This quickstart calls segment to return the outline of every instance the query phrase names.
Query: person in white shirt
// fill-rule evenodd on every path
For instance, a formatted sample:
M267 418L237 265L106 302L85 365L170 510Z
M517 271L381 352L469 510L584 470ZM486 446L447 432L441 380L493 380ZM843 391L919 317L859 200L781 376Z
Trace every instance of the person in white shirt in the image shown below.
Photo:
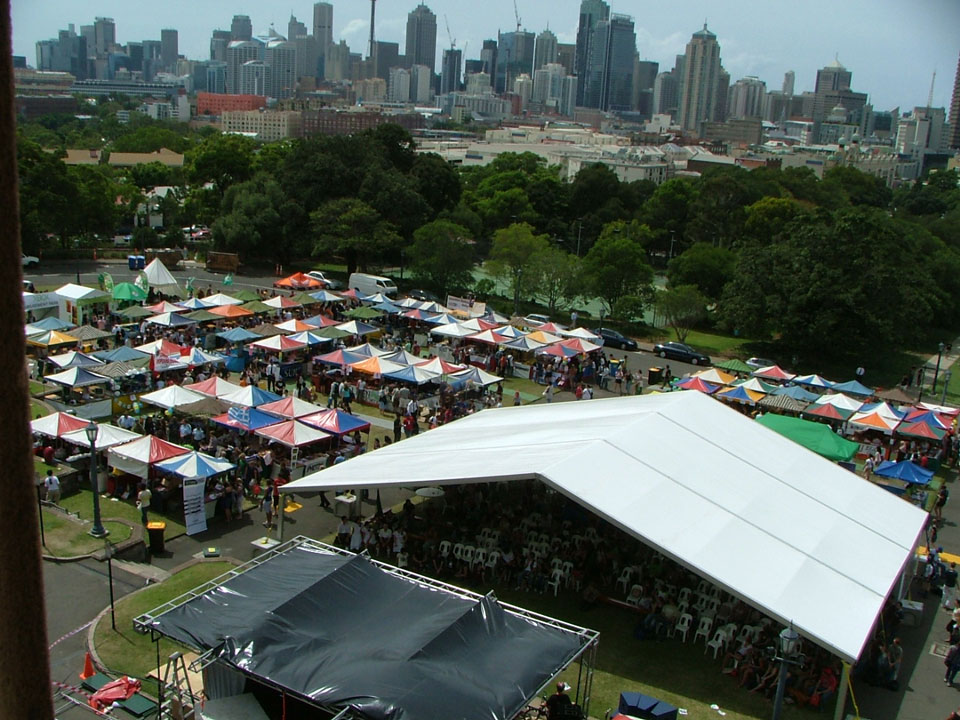
M59 478L54 474L52 470L47 470L46 476L44 481L44 485L46 489L46 497L47 501L55 505L59 504L61 493L61 488Z

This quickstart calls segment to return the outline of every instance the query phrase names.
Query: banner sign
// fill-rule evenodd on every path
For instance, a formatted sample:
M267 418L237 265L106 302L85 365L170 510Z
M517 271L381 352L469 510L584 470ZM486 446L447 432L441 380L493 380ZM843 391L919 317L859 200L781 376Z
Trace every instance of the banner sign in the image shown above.
M207 523L205 511L205 479L192 478L183 480L183 502L186 531L188 535L193 535L207 530Z

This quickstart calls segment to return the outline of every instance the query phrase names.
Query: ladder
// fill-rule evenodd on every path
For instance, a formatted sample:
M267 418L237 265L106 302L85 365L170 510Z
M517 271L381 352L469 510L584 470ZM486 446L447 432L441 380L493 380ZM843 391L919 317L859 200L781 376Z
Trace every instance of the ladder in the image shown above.
M164 720L192 720L196 717L194 707L198 699L193 695L184 658L181 652L174 652L168 658L160 688L159 719Z

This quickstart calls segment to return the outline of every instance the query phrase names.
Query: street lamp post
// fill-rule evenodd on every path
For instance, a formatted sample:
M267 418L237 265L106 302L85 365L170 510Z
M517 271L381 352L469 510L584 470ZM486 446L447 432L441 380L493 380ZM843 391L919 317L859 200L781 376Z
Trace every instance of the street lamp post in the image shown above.
M523 268L518 266L515 271L515 298L514 317L519 316L519 310L520 290Z
M942 354L945 348L945 344L941 341L938 346L938 353L934 376L932 386L932 392L935 396L937 388L937 383L941 360Z
M112 629L116 632L115 615L115 604L113 580L112 569L112 558L114 549L112 544L108 541L105 541L105 551L108 568L108 573L109 591L111 615L111 621Z
M674 251L675 235L675 231L671 230L671 239L669 252L668 259L672 259Z
M90 473L91 487L93 494L93 527L88 534L97 538L105 538L109 533L103 526L101 520L99 498L99 491L97 473L97 467L96 440L98 432L98 425L91 420L85 429L85 433L90 445Z
M783 629L779 634L777 652L774 659L780 662L780 667L773 711L773 720L780 720L786 683L787 671L787 665L798 664L797 657L800 645L799 634L792 628L792 621L789 627Z
M581 241L582 231L582 218L578 220L578 224L577 247L576 252L578 259L580 256Z

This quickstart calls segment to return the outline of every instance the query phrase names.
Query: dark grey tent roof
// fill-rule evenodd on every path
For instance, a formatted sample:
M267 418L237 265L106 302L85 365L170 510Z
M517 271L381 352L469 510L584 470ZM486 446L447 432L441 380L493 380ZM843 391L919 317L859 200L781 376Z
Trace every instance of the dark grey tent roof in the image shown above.
M452 588L418 582L415 578L385 571L364 557L329 553L301 544L279 554L178 607L154 617L146 626L199 650L214 649L220 659L253 676L331 709L349 707L365 718L391 720L509 719L596 636L593 632L547 623L506 610L495 598L454 593Z

